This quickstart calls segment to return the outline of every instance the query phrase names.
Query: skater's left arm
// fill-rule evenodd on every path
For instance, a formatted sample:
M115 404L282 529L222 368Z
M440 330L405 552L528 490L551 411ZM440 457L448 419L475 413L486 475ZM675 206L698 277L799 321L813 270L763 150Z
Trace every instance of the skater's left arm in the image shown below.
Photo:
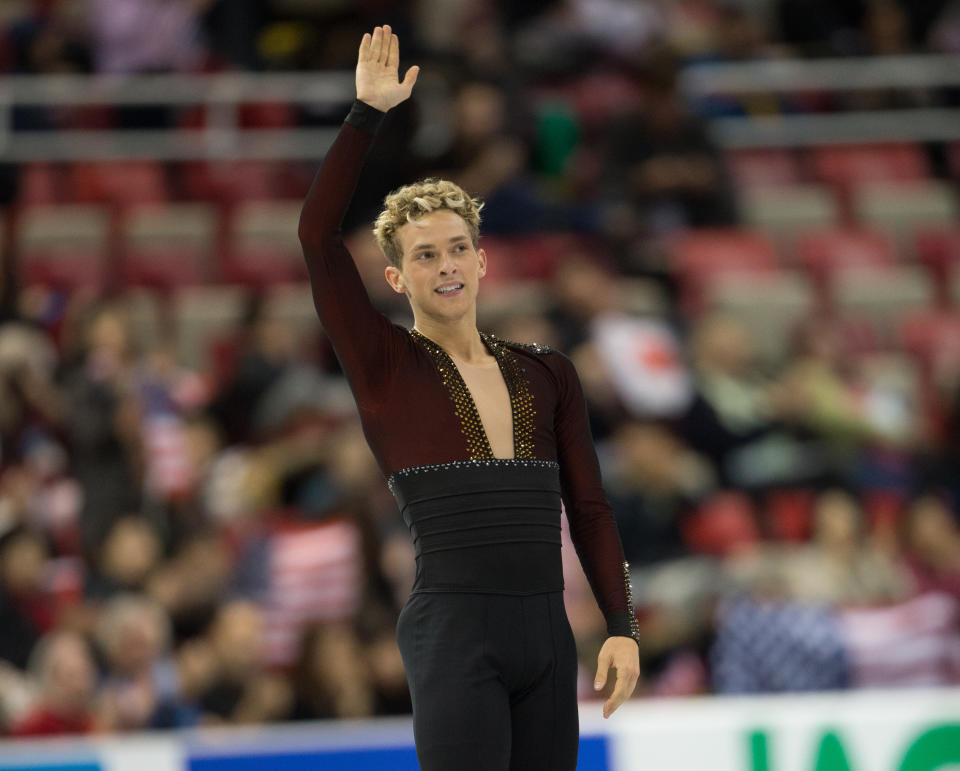
M604 705L604 717L608 716L633 693L639 674L638 628L633 609L628 567L612 510L603 492L600 469L589 426L585 400L579 378L571 361L563 354L551 352L551 368L557 378L559 395L554 424L563 495L571 536L588 581L606 620L609 637L602 647L598 660L597 689L605 685L609 668L616 668L617 680L614 692Z

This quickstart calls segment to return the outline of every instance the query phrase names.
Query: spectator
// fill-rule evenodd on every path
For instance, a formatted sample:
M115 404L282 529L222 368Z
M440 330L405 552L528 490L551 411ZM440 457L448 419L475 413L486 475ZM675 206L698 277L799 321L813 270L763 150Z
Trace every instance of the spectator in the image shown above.
M301 719L360 718L373 716L377 708L376 697L371 669L363 662L363 647L356 633L348 623L315 623L304 629L294 679L297 696L294 715Z
M614 439L618 467L606 475L608 497L617 519L626 558L635 569L686 556L687 552L682 533L683 516L709 488L711 481L709 469L668 430L658 425L633 422L618 429Z
M65 428L74 461L74 472L84 492L84 503L81 515L81 533L83 546L88 556L92 556L115 520L121 516L139 510L141 501L140 452L140 413L133 389L133 374L136 362L129 320L118 303L106 303L89 308L85 323L81 323L81 350L77 361L69 364L63 381L68 407L65 419Z
M266 671L264 664L264 623L261 611L254 603L235 599L220 607L209 634L209 639L216 661L217 673L200 698L203 722L259 723L283 719L290 714L293 696L288 683L281 678Z
M712 463L721 483L742 487L754 487L809 478L814 470L819 471L818 460L810 459L778 423L776 405L771 398L770 383L755 370L753 346L748 332L740 322L729 316L714 314L700 319L692 331L691 342L696 393L690 408L680 421L681 434L693 449L705 455Z
M802 602L832 605L868 605L895 601L906 597L906 579L888 557L870 543L859 504L853 496L840 490L834 489L823 492L816 501L814 515L814 533L812 542L786 555L783 563L788 591L792 597Z
M88 0L91 31L93 41L95 66L98 72L114 74L130 74L196 70L202 62L204 53L200 23L202 15L217 0Z
M135 516L128 516L117 520L107 534L100 549L95 571L86 588L87 595L96 598L108 598L119 592L142 591L147 581L158 565L162 552L162 545L156 532L145 519Z
M525 233L587 226L585 219L578 223L576 213L550 204L543 198L527 171L530 165L530 147L523 129L524 119L518 115L519 106L511 103L506 90L499 83L483 80L468 80L459 85L453 98L449 141L445 149L437 156L423 158L422 163L429 175L452 180L484 201L484 232L490 235Z
M181 640L197 638L210 626L217 614L219 605L223 602L236 568L225 533L201 530L184 538L172 556L150 573L145 588L146 593L163 607L172 622L175 638Z
M0 660L4 660L21 669L26 669L31 651L42 635L51 629L53 622L50 599L43 587L44 569L49 555L46 543L39 534L21 525L12 528L0 537Z
M32 709L11 731L13 736L21 737L66 734L86 734L92 732L95 726L91 705L95 690L95 665L85 638L73 632L57 631L42 639L31 655L30 668L38 689L38 697Z
M608 215L607 232L618 242L673 233L684 228L731 225L737 223L733 193L720 153L710 139L702 122L686 110L677 91L676 65L671 54L661 54L646 65L642 77L645 88L645 99L641 110L624 114L612 122L603 148L606 188L603 194Z
M960 600L960 526L955 515L950 510L941 496L928 493L917 498L909 505L904 526L904 546L907 563L912 574L915 590L919 592L945 592Z
M169 653L170 623L161 607L138 594L115 596L103 610L98 627L98 640L106 662L106 678L100 683L98 713L101 729L114 731L171 728L188 722L181 709L178 698L179 685L176 666Z

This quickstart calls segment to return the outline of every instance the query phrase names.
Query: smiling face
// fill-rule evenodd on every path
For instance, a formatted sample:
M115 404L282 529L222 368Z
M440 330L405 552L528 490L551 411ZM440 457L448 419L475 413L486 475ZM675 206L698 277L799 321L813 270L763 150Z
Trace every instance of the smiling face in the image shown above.
M467 224L459 214L447 209L439 209L397 228L395 237L402 254L400 268L390 265L385 271L387 280L395 291L407 294L416 318L427 317L443 322L456 321L470 315L475 318L479 281L486 273L486 256L483 250L474 247Z

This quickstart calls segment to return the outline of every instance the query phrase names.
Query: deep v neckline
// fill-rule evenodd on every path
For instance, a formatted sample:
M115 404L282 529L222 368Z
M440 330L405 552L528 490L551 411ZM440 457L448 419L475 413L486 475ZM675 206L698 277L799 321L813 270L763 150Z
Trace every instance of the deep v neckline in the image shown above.
M415 329L410 329L410 334L427 349L437 367L439 375L454 404L455 411L461 421L461 427L467 439L471 459L485 459L514 460L526 457L517 451L524 446L518 434L521 394L517 393L518 387L516 375L508 358L510 353L496 338L483 332L479 332L482 341L496 361L507 390L510 405L513 454L508 458L498 458L494 455L487 431L479 414L474 397L453 358L438 344Z

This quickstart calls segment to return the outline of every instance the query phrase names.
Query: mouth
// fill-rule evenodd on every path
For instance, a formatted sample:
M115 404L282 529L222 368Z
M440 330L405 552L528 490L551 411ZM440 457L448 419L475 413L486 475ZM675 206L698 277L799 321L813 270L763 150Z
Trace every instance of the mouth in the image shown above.
M456 283L456 282L441 286L434 290L437 293L446 297L458 295L463 291L464 287L463 283Z

